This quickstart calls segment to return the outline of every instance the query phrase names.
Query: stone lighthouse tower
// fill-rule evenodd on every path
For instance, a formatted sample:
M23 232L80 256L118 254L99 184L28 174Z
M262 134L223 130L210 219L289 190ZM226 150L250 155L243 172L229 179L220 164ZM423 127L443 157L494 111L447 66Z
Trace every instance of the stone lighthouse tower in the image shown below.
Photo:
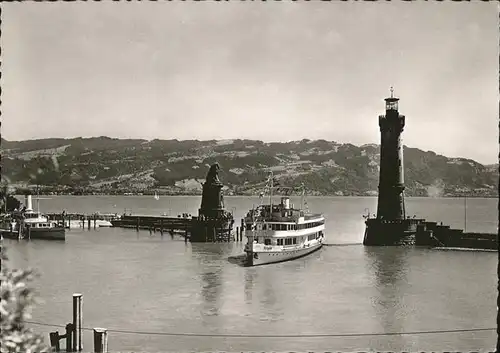
M386 115L379 115L379 124L381 135L380 160L379 190L378 199L377 218L381 219L396 220L401 220L405 218L404 194L403 196L404 184L403 152L402 150L401 137L405 123L405 116L399 114L398 107L399 98L393 97L393 89L391 86L391 97L385 99Z
M420 220L406 219L404 199L404 176L403 153L401 142L401 137L405 124L405 116L399 114L398 107L399 98L394 97L391 86L391 96L385 99L386 114L379 116L379 124L381 135L379 188L377 214L375 218L367 218L363 245L399 245L406 242L408 237L416 232L416 225Z

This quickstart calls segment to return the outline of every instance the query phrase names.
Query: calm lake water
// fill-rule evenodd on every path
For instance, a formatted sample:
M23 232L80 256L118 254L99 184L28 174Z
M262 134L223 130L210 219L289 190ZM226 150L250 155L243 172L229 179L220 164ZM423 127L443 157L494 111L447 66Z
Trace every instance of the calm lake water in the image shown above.
M109 348L110 352L209 351L389 351L494 351L496 331L349 337L299 337L303 335L387 333L496 327L496 270L498 254L494 252L467 252L393 248L368 248L361 245L364 229L363 216L366 207L375 212L377 198L335 197L308 197L310 210L324 213L327 219L326 243L333 244L307 257L289 262L253 268L244 268L226 261L229 256L242 253L243 243L217 244L185 244L183 240L144 231L110 228L91 230L71 229L65 243L37 241L4 241L13 266L37 268L42 276L34 283L43 302L34 311L32 321L64 325L72 320L72 293L83 293L84 326L155 333L233 334L252 335L291 335L285 338L223 337L193 337L109 332ZM52 196L39 204L43 212L108 212L150 214L168 213L175 215L184 212L196 214L201 197L162 197L157 201L150 196L79 196ZM464 199L407 198L406 213L464 228ZM498 199L467 199L467 231L497 232ZM226 209L234 211L237 223L259 198L241 197L225 197ZM84 350L93 350L92 331L84 331ZM55 327L32 326L47 337Z

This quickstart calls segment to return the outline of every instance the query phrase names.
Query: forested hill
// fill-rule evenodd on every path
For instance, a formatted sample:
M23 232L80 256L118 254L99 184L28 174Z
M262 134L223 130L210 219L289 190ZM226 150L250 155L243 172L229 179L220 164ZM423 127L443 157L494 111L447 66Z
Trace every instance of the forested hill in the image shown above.
M225 194L258 194L262 189L263 182L271 169L281 184L294 185L304 183L310 194L325 195L376 195L378 186L379 146L373 144L358 146L322 140L267 143L254 140L226 140L220 141L115 139L106 137L95 138L49 139L21 141L2 141L3 182L9 182L10 186L21 189L39 185L48 192L97 193L119 194L128 192L132 193L197 194L201 192L201 185L211 164L217 161L221 167L220 177L225 186ZM498 196L498 165L484 165L469 159L447 157L405 146L404 153L406 196L457 196L465 194L472 196Z

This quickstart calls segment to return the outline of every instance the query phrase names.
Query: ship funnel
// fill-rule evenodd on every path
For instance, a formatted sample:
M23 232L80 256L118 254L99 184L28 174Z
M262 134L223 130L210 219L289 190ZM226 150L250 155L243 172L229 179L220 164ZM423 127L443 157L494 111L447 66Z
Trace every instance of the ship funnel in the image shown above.
M290 209L290 199L287 197L283 197L281 200L283 206L286 210Z
M29 211L33 211L32 204L32 197L31 195L27 195L26 200L26 211L31 212Z

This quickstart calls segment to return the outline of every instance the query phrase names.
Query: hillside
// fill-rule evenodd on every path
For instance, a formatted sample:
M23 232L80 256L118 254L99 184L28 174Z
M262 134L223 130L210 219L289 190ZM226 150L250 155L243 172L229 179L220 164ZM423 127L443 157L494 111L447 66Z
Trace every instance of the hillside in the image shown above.
M217 161L221 167L221 179L225 186L225 194L256 194L261 191L263 181L271 169L281 184L294 185L304 183L310 194L325 195L376 195L378 186L379 146L374 144L359 146L322 140L305 140L280 143L268 143L252 140L198 141L119 139L98 137L90 138L30 140L17 142L2 140L3 179L19 191L39 185L46 192L123 194L128 192L133 193L199 194L209 165ZM456 196L465 194L480 196L498 196L498 165L486 166L469 159L451 158L405 146L404 151L406 196Z

